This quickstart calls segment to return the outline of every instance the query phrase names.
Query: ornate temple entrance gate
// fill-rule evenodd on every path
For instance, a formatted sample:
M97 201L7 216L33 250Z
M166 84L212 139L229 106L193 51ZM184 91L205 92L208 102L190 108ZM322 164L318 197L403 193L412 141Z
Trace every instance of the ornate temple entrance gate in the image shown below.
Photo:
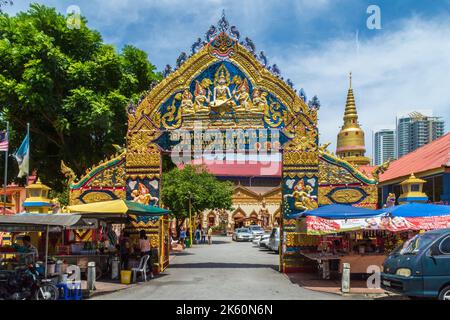
M257 57L253 43L246 37L244 42L239 42L239 32L222 17L217 27L212 25L203 43L200 38L192 47L192 53L189 58L184 52L179 57L176 70L172 73L168 66L165 71L165 78L135 105L131 103L128 107L129 118L126 149L121 149L114 155L91 168L80 178L62 162L61 169L68 179L71 205L126 198L135 201L160 205L161 175L161 154L170 152L175 162L192 159L216 158L220 161L243 161L242 156L251 165L256 156L268 165L260 166L261 175L279 173L279 164L272 156L281 154L282 167L280 209L273 212L273 217L281 227L283 248L280 262L281 270L285 272L307 269L309 264L299 253L302 247L311 245L310 240L297 230L294 215L321 205L332 204L347 204L375 209L377 205L377 190L378 176L384 167L358 167L326 151L326 145L318 147L317 104L313 100L306 104L306 98L301 89L298 97L288 81L283 81L276 66L268 67L267 60L262 52ZM168 238L164 224L169 221L160 219L148 220L137 217L130 220L129 231L136 234L140 230L145 230L151 239L152 246L163 252L168 252ZM161 254L160 268L164 269L168 264L168 255ZM88 240L89 234L80 234L79 240Z
M142 98L137 106L130 104L129 109L126 160L126 198L133 199L132 192L145 185L155 200L153 204L159 204L161 185L161 152L172 151L172 155L187 150L195 155L205 155L205 151L215 156L226 150L236 154L267 154L282 153L282 248L281 270L288 271L297 267L298 251L294 239L295 221L290 217L309 208L317 208L319 162L317 116L317 110L308 106L305 102L280 76L276 66L270 67L262 54L258 60L251 41L239 42L239 34L235 27L230 27L224 15L216 27L212 26L206 35L206 42L199 41L193 45L190 58L184 53L178 58L176 71L170 72L167 67L165 78ZM147 221L136 221L137 226L145 226ZM231 161L225 155L220 161Z

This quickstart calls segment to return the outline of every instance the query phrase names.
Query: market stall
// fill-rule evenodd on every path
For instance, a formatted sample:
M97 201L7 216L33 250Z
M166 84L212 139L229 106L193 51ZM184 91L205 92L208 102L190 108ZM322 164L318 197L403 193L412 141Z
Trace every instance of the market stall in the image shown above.
M47 277L48 273L49 245L49 236L50 232L56 232L60 233L67 228L87 228L91 225L79 215L51 214L33 214L23 213L25 214L9 215L0 215L0 230L7 232L45 232L45 251L43 256L44 258L44 276ZM36 257L37 258L33 252L18 252L14 251L14 247L10 246L8 250L2 249L4 256L8 256L9 262L13 262L25 264L31 262L36 262ZM13 259L16 255L19 259ZM22 258L29 258L27 259L21 259Z
M363 274L368 272L370 266L381 266L388 253L406 240L423 231L450 227L450 206L410 203L379 210L372 210L342 205L331 205L307 212L298 217L298 228L301 233L318 238L317 245L307 247L302 251L305 257L312 257L319 262L319 269L330 269L337 272L342 272L344 262L351 264L351 273ZM329 266L331 260L336 262L333 266ZM328 259L331 255L334 259Z
M150 235L153 255L157 259L153 259L154 273L162 272L168 266L169 260L170 241L169 232L169 223L167 216L171 211L161 208L125 200L113 200L79 205L75 205L67 207L69 211L83 216L87 218L96 218L107 235L112 233L113 224L120 225L122 230L126 227L133 229L136 233L131 235L134 248L133 253L130 259L132 266L138 263L140 256L138 245L137 231L144 230ZM81 260L78 253L74 258L69 255L59 256L59 258L70 259L77 259L77 263L82 269L87 259ZM156 226L154 231L143 228L148 224L148 220ZM101 235L96 240L92 241L98 245L98 241L102 239ZM87 258L101 258L97 253L94 257L90 256ZM74 247L71 247L72 252Z

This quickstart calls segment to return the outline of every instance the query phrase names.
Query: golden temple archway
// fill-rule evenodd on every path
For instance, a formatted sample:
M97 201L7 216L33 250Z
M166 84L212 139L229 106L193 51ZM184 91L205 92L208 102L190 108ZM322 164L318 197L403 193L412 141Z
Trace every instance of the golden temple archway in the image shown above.
M175 154L187 149L189 154L204 154L207 146L210 154L222 148L236 153L259 154L281 153L281 189L280 208L270 218L270 224L281 226L282 253L281 270L288 272L298 269L301 259L299 253L301 245L296 234L295 215L309 209L317 208L318 204L345 203L374 208L376 201L376 180L363 173L347 162L327 152L325 147L318 148L317 106L306 104L303 92L296 93L289 82L284 80L275 66L269 67L264 56L256 54L254 46L247 38L241 42L235 28L230 26L223 16L218 25L208 31L205 42L199 41L193 45L191 56L181 53L174 71L166 67L165 78L140 99L138 106L131 103L128 107L128 125L126 150L121 150L114 156L91 169L78 182L72 170L63 165L62 170L69 178L72 204L120 198L134 199L148 192L151 205L160 205L162 166L162 154L168 153ZM153 232L156 241L158 237L156 222L139 219L132 222L134 228L144 228ZM260 170L274 170L270 165Z

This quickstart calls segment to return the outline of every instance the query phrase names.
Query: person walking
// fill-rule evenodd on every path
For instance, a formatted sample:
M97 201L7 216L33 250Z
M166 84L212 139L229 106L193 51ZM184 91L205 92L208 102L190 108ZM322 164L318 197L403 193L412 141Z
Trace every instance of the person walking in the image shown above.
M212 243L212 228L210 225L209 228L207 232L208 238L208 244L211 245Z
M128 232L123 232L119 245L120 253L121 269L124 270L128 270L129 268L129 259L130 255L132 252L131 242L130 241Z
M184 250L185 246L186 232L183 227L180 228L179 241L183 248Z
M152 253L151 248L150 241L145 232L145 230L141 230L140 233L139 246L141 253L141 257L142 257L148 254L149 258L147 261L147 268L150 274L150 278L153 279L154 275L152 269Z
M201 231L201 243L206 244L206 228L202 228Z
M197 228L194 234L195 239L195 243L198 244L200 243L201 237L201 232L199 228Z

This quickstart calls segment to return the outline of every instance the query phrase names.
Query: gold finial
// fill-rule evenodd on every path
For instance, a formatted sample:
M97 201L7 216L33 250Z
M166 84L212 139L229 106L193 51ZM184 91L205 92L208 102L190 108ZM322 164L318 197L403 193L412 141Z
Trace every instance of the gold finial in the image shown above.
M349 87L351 90L352 86L352 73L350 70L349 77L349 83L350 83Z

